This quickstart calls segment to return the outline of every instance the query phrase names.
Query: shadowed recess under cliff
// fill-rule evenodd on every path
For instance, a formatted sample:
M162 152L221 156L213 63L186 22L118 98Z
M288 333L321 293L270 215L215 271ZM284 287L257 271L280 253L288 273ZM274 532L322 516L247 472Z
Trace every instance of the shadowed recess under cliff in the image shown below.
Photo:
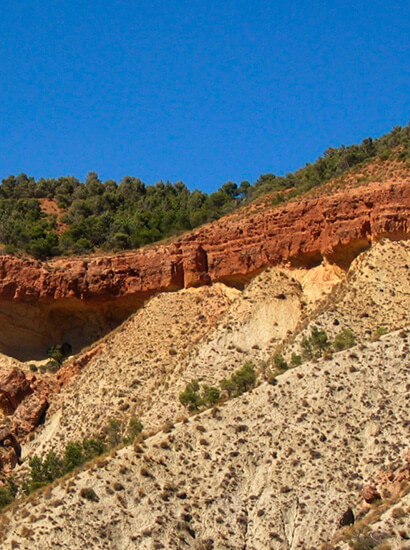
M72 299L57 300L54 302L20 303L0 301L0 352L23 361L34 359L44 359L50 346L67 342L71 345L74 353L96 341L118 326L127 318L144 304L142 298L136 299L124 298L99 304L89 304L74 298Z

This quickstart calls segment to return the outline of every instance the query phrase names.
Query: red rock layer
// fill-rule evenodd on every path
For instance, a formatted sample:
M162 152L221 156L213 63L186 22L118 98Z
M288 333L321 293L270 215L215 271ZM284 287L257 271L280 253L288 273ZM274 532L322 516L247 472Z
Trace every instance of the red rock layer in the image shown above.
M5 415L12 417L11 427L13 433L20 437L30 433L38 424L41 418L48 406L48 396L50 389L47 383L42 380L37 380L33 374L27 377L21 369L17 368L14 368L0 373L0 408Z
M6 256L0 257L0 299L30 302L43 299L56 300L75 297L81 300L107 300L124 296L136 296L220 281L235 282L246 282L257 272L268 266L285 262L306 264L318 262L323 256L340 263L347 263L356 250L367 246L372 240L387 236L394 238L407 238L410 232L410 184L372 185L312 200L304 200L248 217L230 216L186 235L170 244L113 256L82 258L60 259L45 263Z
M410 184L402 181L398 183L373 184L314 199L299 201L246 216L240 211L190 233L168 244L112 256L60 259L45 263L6 256L0 257L0 321L6 328L8 323L18 326L18 332L10 331L4 338L14 348L21 346L22 335L27 335L28 340L38 340L42 346L66 339L74 344L86 330L91 341L105 332L138 308L147 297L156 293L220 281L240 287L267 266L285 263L310 266L320 262L324 258L346 267L358 253L369 246L372 241L383 237L408 238L410 231ZM0 350L7 352L7 342L2 342L0 334Z

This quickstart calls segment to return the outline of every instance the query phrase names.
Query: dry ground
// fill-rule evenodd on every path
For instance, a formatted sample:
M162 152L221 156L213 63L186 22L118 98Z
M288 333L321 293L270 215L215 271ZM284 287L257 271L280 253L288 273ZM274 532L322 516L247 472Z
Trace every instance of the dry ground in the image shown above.
M264 383L250 393L175 425L171 431L161 432L145 441L141 446L124 448L109 459L99 459L87 470L19 504L7 514L8 533L2 547L31 550L52 548L105 549L200 548L235 549L312 549L329 540L339 528L338 522L349 505L357 512L361 505L360 489L385 466L401 458L408 445L408 410L405 398L408 376L409 330L384 335L379 341L336 354L332 360L305 364L280 376L276 387ZM97 502L82 497L81 489L93 489ZM397 543L391 548L404 548Z

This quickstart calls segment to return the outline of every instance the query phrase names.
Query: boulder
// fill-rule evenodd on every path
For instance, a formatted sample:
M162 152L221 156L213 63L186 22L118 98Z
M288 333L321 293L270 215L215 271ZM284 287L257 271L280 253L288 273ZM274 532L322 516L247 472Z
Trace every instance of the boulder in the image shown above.
M2 372L0 375L0 407L5 415L12 415L16 409L26 396L30 395L32 391L30 384L23 371L15 367L8 371Z
M20 405L15 412L12 419L12 428L18 437L22 438L34 430L38 425L49 405L47 397L44 393L36 392L27 397Z
M371 504L375 502L376 501L381 499L381 496L374 485L365 485L363 488L361 493L363 498L366 502L366 503Z
M39 423L44 413L48 407L48 396L50 389L49 385L45 381L36 379L36 377L31 374L26 377L25 373L20 369L16 367L8 371L3 372L0 377L0 407L6 415L11 416L11 431L20 439L32 431Z

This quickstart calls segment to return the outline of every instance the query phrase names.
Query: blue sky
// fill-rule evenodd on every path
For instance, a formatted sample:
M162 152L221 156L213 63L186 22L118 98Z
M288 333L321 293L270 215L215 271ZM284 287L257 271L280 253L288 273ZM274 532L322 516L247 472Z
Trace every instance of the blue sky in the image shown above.
M405 125L409 118L409 62L410 10L408 1L263 1L223 0L217 1L50 0L3 0L0 9L0 177L24 172L37 178L72 174L82 179L93 169L103 180L135 174L149 184L160 180L183 181L190 187L212 192L226 181L255 180L263 172L286 173L316 159L327 147L356 142L368 136L379 136L397 125Z

